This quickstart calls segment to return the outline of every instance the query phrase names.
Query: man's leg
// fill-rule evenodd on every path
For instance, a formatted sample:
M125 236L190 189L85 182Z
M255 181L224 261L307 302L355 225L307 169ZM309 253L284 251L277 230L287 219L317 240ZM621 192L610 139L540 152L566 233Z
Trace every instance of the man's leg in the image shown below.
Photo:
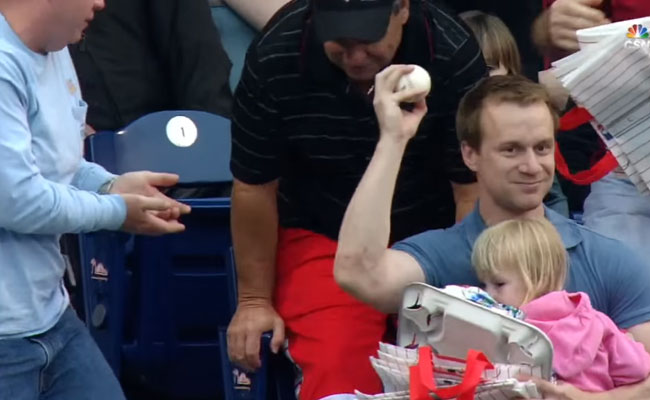
M52 355L51 361L43 372L43 391L40 400L126 400L118 381L90 334L70 307L64 314L58 324L45 336L36 338Z
M0 340L0 399L39 400L40 384L40 375L41 369L45 366L47 361L46 354L39 345L28 340L29 339L10 339Z
M302 372L302 383L299 396L300 400L312 400L338 393L353 393L355 389L368 393L381 393L381 381L370 365L369 356L375 354L386 328L386 315L359 302L340 289L333 278L333 265L337 242L304 230L290 229L280 231L278 250L278 262L275 299L276 308L285 321L290 356Z

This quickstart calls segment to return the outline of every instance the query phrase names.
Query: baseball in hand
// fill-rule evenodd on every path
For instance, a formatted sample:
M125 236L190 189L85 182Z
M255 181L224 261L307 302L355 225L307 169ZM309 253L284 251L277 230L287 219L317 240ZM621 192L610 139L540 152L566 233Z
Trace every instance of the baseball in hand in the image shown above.
M414 103L424 98L429 92L431 88L431 80L430 76L426 70L418 65L414 65L413 71L401 77L398 83L396 92L409 89L414 89L418 91L418 94L406 100L409 103Z

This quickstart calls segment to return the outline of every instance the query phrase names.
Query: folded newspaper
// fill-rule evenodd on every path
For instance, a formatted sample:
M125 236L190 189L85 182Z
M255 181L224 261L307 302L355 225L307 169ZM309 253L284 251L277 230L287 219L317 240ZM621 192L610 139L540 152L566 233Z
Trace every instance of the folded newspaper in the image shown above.
M616 158L624 172L642 194L650 194L650 17L619 22L577 31L580 48L578 52L552 63L552 72L578 105L587 109L594 118L592 124L601 138Z
M409 368L418 363L418 350L380 343L377 357L371 357L372 365L382 381L385 393L374 395L369 395L356 391L356 397L360 400L380 399L385 400L406 400L410 398L409 388L410 376ZM482 382L476 387L475 399L508 399L541 398L534 382L520 382L515 377L520 374L542 377L541 367L533 367L525 365L495 364L493 369L487 369L482 374ZM438 388L450 387L458 384L462 381L466 366L463 361L434 355L432 368Z

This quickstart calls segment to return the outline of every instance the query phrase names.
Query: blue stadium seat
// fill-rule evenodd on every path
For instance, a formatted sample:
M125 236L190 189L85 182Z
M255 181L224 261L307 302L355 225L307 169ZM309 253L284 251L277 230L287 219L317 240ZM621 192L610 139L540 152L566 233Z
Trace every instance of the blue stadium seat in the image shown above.
M245 55L248 48L257 33L256 30L240 17L226 5L211 7L212 18L220 33L223 46L230 58L233 65L231 70L230 83L231 89L234 91L239 81L244 63Z
M231 244L229 222L230 198L205 199L183 199L193 208L192 213L182 219L187 228L184 233L159 237L130 236L118 233L99 232L80 236L82 272L86 318L89 328L112 366L123 382L134 384L173 398L214 398L223 392L220 357L219 329L227 325L236 304L233 278L228 272ZM118 174L136 170L148 170L179 173L181 185L221 184L232 181L228 166L230 147L229 121L219 116L197 111L174 111L150 114L134 122L119 133L101 132L90 137L87 143L87 158Z

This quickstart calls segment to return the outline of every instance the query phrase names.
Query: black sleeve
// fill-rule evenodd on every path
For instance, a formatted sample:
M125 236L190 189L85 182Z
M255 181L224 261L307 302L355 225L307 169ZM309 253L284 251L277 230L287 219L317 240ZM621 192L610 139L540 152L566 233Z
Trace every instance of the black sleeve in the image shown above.
M231 123L232 146L231 159L231 170L234 177L246 183L253 184L261 184L269 182L280 177L283 163L283 150L287 147L282 145L279 113L276 103L265 82L257 51L256 42L252 43L247 53L241 78L234 95Z
M209 6L206 0L150 0L149 7L152 39L162 64L165 68L172 95L176 102L175 108L201 110L229 117L232 98L229 86L229 78L231 63L221 43L220 36L212 20Z
M461 99L467 91L474 87L481 79L487 76L487 68L477 42L470 36L459 46L448 62L449 77L445 83L445 91L448 97L450 111L445 119L445 166L448 177L454 183L473 183L476 179L474 173L469 170L463 162L457 137L455 123L458 106Z

